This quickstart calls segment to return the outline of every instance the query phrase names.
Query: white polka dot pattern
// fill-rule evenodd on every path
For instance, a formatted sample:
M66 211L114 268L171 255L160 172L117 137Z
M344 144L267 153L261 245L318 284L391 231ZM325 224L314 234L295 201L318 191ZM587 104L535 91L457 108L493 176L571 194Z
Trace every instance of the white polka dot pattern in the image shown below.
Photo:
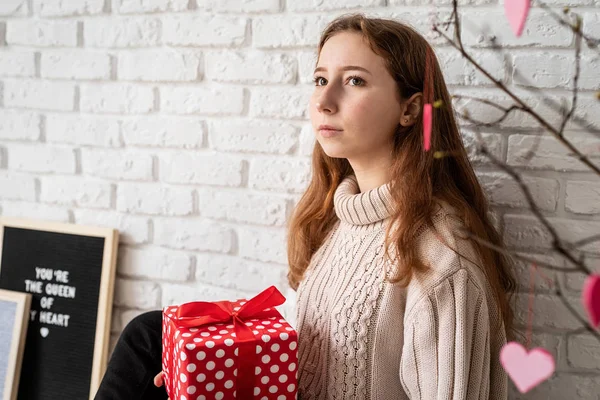
M165 373L165 385L171 399L191 400L204 399L236 399L236 382L239 364L238 345L233 324L229 323L222 323L191 328L179 327L174 319L177 306L163 308L163 345L162 366ZM256 363L255 368L243 372L255 374L254 399L289 400L297 398L297 332L280 316L267 319L252 319L246 321L246 325L252 329L256 343ZM245 303L245 298L232 303L233 308L239 307Z

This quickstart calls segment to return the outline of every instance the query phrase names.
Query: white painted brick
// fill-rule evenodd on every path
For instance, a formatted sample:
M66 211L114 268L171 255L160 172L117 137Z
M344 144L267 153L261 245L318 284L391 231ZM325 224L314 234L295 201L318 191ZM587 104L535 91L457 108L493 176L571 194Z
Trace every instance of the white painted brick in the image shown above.
M294 89L285 87L285 90L268 87L267 88L257 87L252 89L249 114L252 117L269 117L291 119L302 119L304 120L308 118L308 107L310 95L314 89L313 87L306 88Z
M287 284L277 289L279 289L286 299L285 303L278 307L276 307L289 324L297 330L298 328L296 317L296 302L297 296L295 291Z
M161 245L176 249L207 251L223 253L228 253L233 249L234 239L234 233L232 229L222 224L207 221L192 217L182 218L163 218L157 217L153 219L154 229L154 244Z
M596 12L578 12L583 18L583 30L582 28L583 33L589 37L600 38L600 15ZM588 0L586 1L593 2L598 0ZM581 1L579 0L571 0L574 1ZM582 43L583 47L586 46Z
M40 201L46 203L50 203L89 208L111 208L111 202L112 184L105 182L97 181L78 176L44 176L39 178L41 183Z
M598 102L593 92L585 92L579 91L574 118L570 120L566 125L567 129L578 129L585 128L600 129L600 114L597 110ZM568 102L569 106L572 103Z
M434 49L443 72L446 84L451 85L494 85L494 83L490 80L472 64L463 57L461 53L452 47ZM505 70L504 55L496 51L480 50L475 51L470 51L470 54L476 62L480 65L496 79L502 81L504 80Z
M208 301L212 302L225 300L232 301L239 299L251 297L252 293L246 293L239 290L235 290L216 287L194 283L193 285L172 284L162 283L162 295L161 306L164 307L171 305L178 305L189 302L198 301Z
M588 275L582 271L576 266L567 260L565 264L575 272L564 272L564 288L568 291L573 293L580 294L583 286ZM600 271L600 257L592 255L592 256L587 255L584 260L584 264L589 270L594 271Z
M291 14L279 14L271 16L258 16L252 19L252 41L253 47L260 48L285 48L296 47L317 46L320 34L329 22L334 18L330 16L325 17L323 16L311 15L303 16Z
M359 7L363 10L365 8L385 5L385 0L333 0L325 2L321 1L316 1L292 1L287 3L288 10L293 12L318 11L324 11L352 9Z
M240 223L246 223L275 226L283 226L286 221L286 213L287 201L285 197L278 195L268 195L247 193L247 190L242 191L236 190L216 190L209 188L197 189L199 201L199 211L201 216L213 219L230 221Z
M0 199L35 201L36 185L36 181L34 176L5 171L1 171L0 174Z
M244 109L244 90L240 88L221 86L214 87L198 86L166 86L160 88L160 107L161 111L172 114L232 115L241 115Z
M173 117L160 115L160 116L131 117L123 120L121 127L124 141L126 145L147 146L164 148L168 147L183 148L190 149L202 147L206 133L205 122L201 119L193 117Z
M179 152L177 153L164 153L159 155L159 172L160 180L169 183L184 183L193 184L197 183L202 184L225 186L239 186L242 182L242 161L236 158L212 152L206 153L193 152Z
M19 107L35 109L50 110L72 111L74 109L75 95L75 85L70 82L57 82L33 80L4 80L4 103L5 107Z
M199 9L205 12L212 12L225 13L229 12L236 13L273 13L281 11L281 2L278 0L245 0L241 2L238 0L203 0L197 4Z
M228 122L214 121L209 128L209 144L211 148L224 151L282 154L288 154L294 150L298 143L299 129L295 126L288 123L278 121L258 122L240 120Z
M189 0L117 0L116 3L115 10L122 14L135 13L157 12L174 11L185 11L188 7Z
M452 4L452 0L426 0L422 1L418 0L389 0L388 4L391 6L399 6L403 5L412 6L428 5L430 4L434 5L451 6ZM495 0L458 0L458 6L475 5L480 5L495 4L498 2Z
M5 0L0 3L0 16L24 16L28 15L29 9L29 5L28 1L24 0Z
M578 325L577 320L563 304L558 296L550 294L538 294L534 294L533 305L534 311L532 325L535 328L545 327L565 330L569 330ZM528 315L529 295L525 293L517 293L515 296L516 301L515 314L515 322L526 326L528 323ZM567 299L572 306L577 309L580 302L579 298L568 297Z
M203 284L231 289L251 292L259 288L266 288L272 285L281 286L286 280L287 268L283 265L272 264L247 260L236 256L211 254L198 254L196 257L196 280Z
M526 167L538 169L544 169L568 171L590 171L588 167L576 158L572 156L568 156L569 150L561 143L553 137L544 136L544 137L529 135L520 135L516 134L509 137L508 146L507 161L509 165ZM599 148L600 144L600 140L589 135L572 132L564 135L577 148L586 154L585 149ZM594 165L600 165L598 152L593 152L589 157ZM530 151L533 151L534 155L531 159L527 158Z
M449 19L452 11L451 7L441 7L437 8L433 7L428 8L399 6L397 7L378 8L374 13L370 13L379 18L391 18L399 21L412 27L423 36L432 45L447 45L447 40L442 36L432 30L432 26L437 23L442 23ZM454 35L454 27L452 24L444 34L452 39Z
M122 313L121 309L113 306L111 314L111 324L110 331L111 333L115 333L120 332L123 328L123 326L120 322L121 313Z
M461 115L467 113L472 119L486 123L499 122L499 127L520 128L538 128L542 125L530 115L520 110L516 109L512 111L506 117L503 110L483 102L480 100L486 100L496 105L507 109L516 104L513 100L497 91L459 88L453 91L452 95L456 96L453 101L454 106L457 112ZM524 89L511 88L511 90L529 107L539 115L552 126L556 127L560 126L561 116L559 109L561 102L561 98L550 94L545 95L545 99L527 94ZM469 125L464 120L463 125ZM590 112L593 106L589 105ZM458 96L463 96L463 98L458 98ZM462 117L458 120L463 121Z
M586 279L588 277L587 273L582 272L580 269L569 262L566 263L576 272L565 272L564 275L565 276L564 280L565 284L564 286L568 291L576 294L580 294ZM595 273L599 273L597 272L600 271L600 258L592 256L585 257L584 263L586 267Z
M505 224L504 238L505 242L508 247L514 246L519 248L542 249L548 249L552 248L552 238L547 230L536 217L528 215L514 215L508 214L504 216L504 226ZM594 236L600 231L600 221L577 220L552 217L547 218L558 234L561 239L568 242L573 242ZM599 253L597 243L592 243L580 247L580 250L588 252Z
M111 17L88 19L85 20L83 29L85 46L90 47L103 47L118 48L155 46L160 44L159 40L160 28L160 19L152 17L121 17L111 16Z
M120 337L120 335L115 334L111 334L109 338L109 343L107 355L107 359L110 360Z
M279 263L287 265L286 238L285 228L274 228L268 227L262 228L258 228L243 226L238 229L239 239L239 253L241 257L258 261Z
M167 215L173 215L178 216L191 214L193 210L193 198L192 194L193 190L189 188L173 187L168 187L160 184L152 183L119 183L117 190L117 211L140 214Z
M180 46L238 46L244 43L247 29L247 19L239 17L228 17L216 15L191 15L171 15L167 16L162 19L162 37L164 44Z
M478 178L487 194L490 201L495 204L518 208L530 208L525 196L521 188L513 178L503 172L478 173ZM550 211L555 211L558 199L558 194L560 185L558 181L554 179L545 178L530 176L524 176L521 173L521 178L526 186L530 191L536 206L543 210Z
M46 142L64 143L87 146L110 147L117 147L121 146L121 140L119 136L119 121L114 118L106 116L96 116L76 114L71 115L65 114L46 114Z
M569 28L558 24L548 12L544 10L532 8L529 13L521 37L516 37L508 23L503 9L499 8L493 10L481 10L473 9L461 11L462 31L463 43L467 46L492 47L491 36L495 36L496 42L504 47L541 46L564 47L571 46L573 39L573 33Z
M548 281L544 276L550 279L555 279L558 274L554 271L547 269L536 263L537 269L535 272L533 288L534 293L548 293L553 292L554 288L553 283ZM531 277L533 266L531 263L514 257L515 265L515 273L518 278L517 281L518 290L522 292L529 293L531 289ZM555 255L517 252L521 256L558 267L563 267L564 263L563 260Z
M471 78L474 73L472 65L454 48L440 48L435 50L436 55L442 68L442 70L446 84L451 85L466 85L473 78Z
M589 214L600 213L600 204L598 201L600 198L600 184L594 181L568 181L566 188L565 209L572 212L583 214Z
M99 14L103 12L105 0L71 0L67 1L61 0L34 0L33 7L35 13L43 17L69 16L80 15L92 15Z
M152 111L154 106L154 96L152 87L135 84L121 83L100 83L96 84L84 84L80 85L81 95L81 110L85 112L100 113L147 113Z
M37 141L40 137L40 115L34 112L7 110L0 110L0 139L5 140L18 140Z
M472 163L477 165L480 164L489 164L493 162L486 155L482 154L477 151L478 137L473 131L462 129L462 141L468 156ZM498 159L502 159L502 135L490 133L481 133L480 136L484 146L490 154Z
M548 0L543 3L550 6L576 6L580 7L590 5L597 4L597 0ZM503 0L499 0L500 5L505 2ZM576 10L578 14L581 14L580 10ZM532 7L536 5L532 5Z
M55 46L75 47L77 44L77 21L67 20L21 19L23 20L11 20L7 21L6 30L6 42L11 45L38 46L42 47Z
M0 76L7 77L33 77L35 73L35 56L33 52L27 51L12 51L2 50L0 53Z
M26 218L32 220L52 221L63 222L69 222L69 210L64 207L54 206L37 203L18 201L0 200L0 206L2 211L2 215L19 218Z
M299 51L297 54L299 73L299 83L304 84L309 84L314 87L313 77L317 62L317 53L316 49L311 51Z
M296 60L289 55L276 53L269 53L261 51L242 52L237 51L213 52L206 54L206 61L207 67L206 78L212 81L258 84L273 83L291 83L295 81L297 70Z
M600 344L597 338L589 334L584 335L571 335L568 339L568 361L569 365L575 368L581 368L597 370L600 369Z
M310 160L303 159L279 158L260 158L256 157L250 162L249 182L249 186L256 189L281 191L295 193L303 192L308 186L310 175Z
M530 391L524 394L519 393L513 383L509 383L510 390L508 399L514 400L529 400L533 398L531 394L535 394L535 400L550 399L587 400L596 398L600 384L600 377L592 375L577 375L577 373L570 373L565 372L561 373L556 373L549 379Z
M117 278L115 282L114 303L117 306L128 307L142 309L156 308L159 306L161 293L159 285L155 282L131 280L127 279Z
M562 52L557 54L555 49L552 53L548 52L521 54L513 56L513 81L517 84L528 87L551 88L567 88L572 86L571 80L574 61L573 56Z
M111 150L100 149L84 148L82 151L82 173L105 178L131 180L152 180L152 156L143 152Z
M316 141L314 130L310 124L306 124L302 127L299 139L299 147L298 154L301 156L305 156L309 157L312 155Z
M8 168L12 170L45 173L59 173L74 174L76 171L76 162L74 150L68 147L45 145L31 145L11 144L8 148Z
M86 50L59 50L46 50L41 53L41 66L40 73L42 78L77 79L109 79L111 71L111 63L109 55L103 52L98 52Z
M490 73L493 78L502 82L506 81L505 77L506 73L506 65L503 54L493 50L478 50L471 53L474 59L474 60L489 73ZM472 64L473 73L468 82L468 84L477 85L495 85L492 81L475 67ZM440 66L444 69L444 65Z
M149 221L147 217L123 214L112 211L75 209L73 212L74 214L75 223L89 225L114 228L119 230L119 242L127 244L141 244L149 242Z
M597 54L586 54L581 56L580 65L580 75L578 83L578 87L581 89L596 90L600 90L600 55L596 53ZM573 64L567 71L573 71L569 74L573 76L575 69ZM573 85L571 82L571 88Z
M192 81L198 79L202 72L202 53L195 50L163 49L154 49L150 50L142 49L140 50L121 52L118 56L118 64L117 73L120 80L164 81Z
M192 275L192 259L190 255L180 252L154 248L135 248L124 246L119 248L118 270L120 274L130 277L137 277L153 279L164 281L188 281Z

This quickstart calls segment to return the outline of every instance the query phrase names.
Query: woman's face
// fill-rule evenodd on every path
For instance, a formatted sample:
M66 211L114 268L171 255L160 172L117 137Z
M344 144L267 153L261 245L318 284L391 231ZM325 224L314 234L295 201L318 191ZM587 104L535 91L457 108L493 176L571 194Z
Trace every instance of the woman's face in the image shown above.
M396 83L385 67L383 58L373 53L365 39L360 34L352 32L340 32L331 37L322 48L314 75L315 87L309 103L309 112L312 125L317 140L327 155L334 158L347 158L353 167L366 168L375 160L391 160L391 151L393 144L393 135L402 115L401 102ZM340 130L331 136L319 129L320 125L329 125ZM365 70L356 69L357 66Z

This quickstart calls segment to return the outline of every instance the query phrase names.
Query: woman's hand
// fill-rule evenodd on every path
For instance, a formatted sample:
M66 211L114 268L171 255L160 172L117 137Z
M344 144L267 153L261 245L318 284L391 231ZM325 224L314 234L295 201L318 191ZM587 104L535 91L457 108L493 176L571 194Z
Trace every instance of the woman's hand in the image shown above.
M155 386L160 387L162 386L164 382L163 375L164 375L163 371L160 371L154 378L154 382Z
M154 378L154 382L155 386L160 387L163 385L164 381L164 375L163 371L160 371ZM170 400L170 399L171 398L167 399Z

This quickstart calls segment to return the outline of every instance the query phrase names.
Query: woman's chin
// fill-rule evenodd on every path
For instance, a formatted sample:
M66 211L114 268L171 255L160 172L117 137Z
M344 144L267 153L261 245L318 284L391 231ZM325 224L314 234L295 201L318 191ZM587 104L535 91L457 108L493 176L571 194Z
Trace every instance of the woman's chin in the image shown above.
M346 151L345 151L336 146L322 146L324 153L331 158L346 158Z

